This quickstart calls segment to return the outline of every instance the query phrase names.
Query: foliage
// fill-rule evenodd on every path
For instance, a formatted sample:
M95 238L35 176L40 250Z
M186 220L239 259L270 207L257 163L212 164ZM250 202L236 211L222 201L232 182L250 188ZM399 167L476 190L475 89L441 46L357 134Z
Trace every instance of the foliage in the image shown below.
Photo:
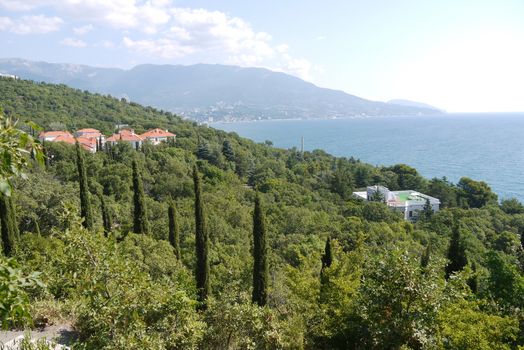
M32 319L30 313L30 309L29 298L27 292L30 289L37 287L43 288L44 286L39 278L39 273L34 272L28 275L24 273L14 259L10 259L0 256L0 325L2 329L15 326L23 326L31 323Z
M237 135L194 124L167 112L61 86L0 79L0 102L9 117L20 120L20 127L31 133L22 122L32 120L46 127L57 126L73 131L81 127L95 127L109 134L116 124L127 123L138 132L157 126L177 132L177 142L134 149L125 143L84 157L88 188L91 195L93 229L87 230L79 224L80 198L75 148L64 143L46 143L47 168L28 168L26 177L10 178L13 187L12 204L21 235L13 255L24 277L38 270L47 288L32 288L25 290L34 318L68 320L80 332L79 348L198 348L205 349L286 348L301 349L394 348L468 348L476 345L502 348L523 346L524 324L522 320L524 255L518 241L524 232L524 215L512 200L498 206L490 189L473 179L455 185L443 178L426 180L408 165L373 166L352 158L336 158L320 150L302 152L275 148L268 143L256 144ZM351 189L375 185L418 190L441 199L444 209L412 225L381 202L363 202L351 197ZM267 304L263 308L252 302L254 254L252 235L255 231L252 205L257 193L264 205L265 239L267 247ZM451 239L458 231L458 253L467 257L446 281L445 266ZM134 199L140 191L141 218L148 221L150 235L134 234ZM108 213L113 223L109 234L106 220ZM326 254L326 237L330 237L330 254ZM469 290L475 280L476 294ZM176 215L170 207L176 201Z
M267 304L268 294L269 273L268 268L268 250L267 246L265 218L261 204L260 196L258 194L255 198L255 204L253 216L253 282L252 301L260 306L264 306Z
M78 140L75 145L76 153L76 159L78 172L78 176L80 189L80 212L83 219L83 225L88 229L93 229L93 220L90 201L89 195L88 182L87 174L85 165L83 151L80 146Z
M201 188L201 180L196 165L193 168L193 178L194 184L195 202L194 206L195 210L195 232L196 254L196 283L198 294L198 300L200 301L202 309L206 309L206 301L210 290L209 283L209 273L210 269L209 258L209 241L207 229L205 224L205 220L203 208Z

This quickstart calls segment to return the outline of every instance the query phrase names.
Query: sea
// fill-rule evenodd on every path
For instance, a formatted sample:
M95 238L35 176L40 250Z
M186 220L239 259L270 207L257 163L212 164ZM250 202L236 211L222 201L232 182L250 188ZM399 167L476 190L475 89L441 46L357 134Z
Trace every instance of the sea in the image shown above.
M477 114L448 114L428 116L415 116L353 117L333 119L293 120L279 120L244 122L212 123L211 126L249 138L257 142L272 141L274 146L284 148L301 147L301 139L304 138L304 150L322 149L335 156L353 157L368 163L387 166L402 163L410 165L426 178L444 177L456 184L462 176L484 181L499 195L499 199L517 198L524 203L524 113L489 113Z

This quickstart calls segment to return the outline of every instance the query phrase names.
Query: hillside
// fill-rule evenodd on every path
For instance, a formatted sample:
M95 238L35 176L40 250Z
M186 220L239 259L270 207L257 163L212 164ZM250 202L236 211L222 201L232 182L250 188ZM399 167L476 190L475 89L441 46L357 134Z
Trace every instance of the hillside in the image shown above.
M0 288L11 292L7 308L0 308L4 329L24 325L72 324L80 348L91 349L384 349L515 349L524 343L524 289L522 237L524 230L524 206L513 199L497 203L497 197L484 182L464 178L456 185L441 179L425 179L407 165L375 167L352 158L336 158L320 150L302 153L255 143L235 134L203 127L168 112L64 86L0 78L0 105L5 115L21 120L18 126L30 132L24 121L33 121L45 128L62 127L71 130L91 126L110 134L117 123L128 123L139 132L157 126L178 134L176 144L147 145L138 151L122 143L108 151L77 155L74 146L58 143L45 143L46 167L34 165L25 178L16 179L11 205L5 205L6 198L0 195L0 208L16 209L16 216L0 214L3 232L13 227L4 223L14 218L21 234L9 260L0 255ZM380 183L394 190L411 189L439 198L444 208L435 214L427 213L415 224L404 221L381 202L366 202L352 198L352 190ZM195 283L196 251L193 165L202 180L203 227L209 236L209 296L203 309ZM252 304L254 222L253 214L256 191L261 199L267 243L267 306ZM83 159L94 226L84 229L80 219L80 179L84 178L77 159ZM149 234L134 233L135 203L145 203ZM173 200L175 204L176 224L167 217ZM177 227L179 246L170 238ZM104 235L107 217L113 223ZM180 259L173 247L180 248Z
M354 115L404 115L437 114L441 112L431 107L378 102L368 100L335 90L321 88L293 76L260 68L245 68L233 66L199 64L190 66L174 65L140 65L128 70L109 68L98 68L81 65L63 64L55 64L14 59L0 59L0 73L13 74L25 79L61 84L88 91L128 98L132 101L181 114L196 120L232 120L347 117Z

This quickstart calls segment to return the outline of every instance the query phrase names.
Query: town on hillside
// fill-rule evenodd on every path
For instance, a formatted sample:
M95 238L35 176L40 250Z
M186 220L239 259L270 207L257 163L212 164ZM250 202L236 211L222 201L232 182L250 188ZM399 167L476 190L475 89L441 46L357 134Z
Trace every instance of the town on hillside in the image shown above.
M57 130L51 131L44 131L39 134L39 138L40 142L62 142L70 144L74 144L77 142L86 150L92 153L103 150L107 148L115 145L120 142L128 142L133 148L138 149L145 143L157 145L163 142L175 141L177 135L166 130L158 128L151 129L141 134L134 133L134 130L128 127L122 127L118 126L116 133L106 138L98 129L89 128L79 129L73 134L68 131Z

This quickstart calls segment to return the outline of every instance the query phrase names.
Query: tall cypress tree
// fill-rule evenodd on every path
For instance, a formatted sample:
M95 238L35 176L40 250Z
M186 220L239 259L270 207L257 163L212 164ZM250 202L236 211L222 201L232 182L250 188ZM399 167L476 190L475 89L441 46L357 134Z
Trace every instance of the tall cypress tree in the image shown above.
M253 216L253 239L254 243L253 250L253 283L252 302L256 303L260 306L263 306L267 304L268 294L268 282L269 278L268 273L267 247L265 221L264 214L261 205L261 201L259 196L257 193L255 200L255 204Z
M107 205L103 194L100 194L101 209L102 213L102 218L104 231L104 235L107 237L111 231L112 229L112 221L108 206Z
M200 301L200 309L204 310L207 308L206 301L210 290L209 281L209 271L210 269L208 253L209 249L209 243L208 234L206 229L201 194L201 186L200 179L196 165L193 168L193 175L195 198L195 231L196 253L196 283L198 295L198 301Z
M133 177L133 188L134 210L134 233L149 234L149 224L147 216L147 212L145 200L145 196L141 176L138 169L138 164L135 158L132 163Z
M449 261L447 266L445 270L447 279L450 275L455 272L460 271L467 265L467 259L466 254L465 247L461 239L460 228L458 223L454 223L447 256Z
M4 195L0 195L0 229L2 240L2 247L4 255L9 256L12 254L16 246L18 239L18 229L16 223L14 213L12 213L13 207L11 198Z
M425 270L429 264L431 255L431 244L429 241L424 251L421 256L420 265L423 270Z
M321 258L322 266L320 274L320 302L324 301L326 297L326 289L328 282L328 278L325 274L325 269L329 268L332 264L333 260L332 248L332 244L331 237L328 236L326 240L324 253Z
M168 210L169 228L169 241L173 248L176 258L180 261L180 239L178 222L176 208L175 204L172 199L169 204Z
M83 226L88 229L92 229L93 225L93 220L90 203L89 194L87 174L85 166L85 162L83 152L80 147L80 145L77 140L76 145L77 167L79 180L80 192L80 202L81 216L84 220L83 221Z

